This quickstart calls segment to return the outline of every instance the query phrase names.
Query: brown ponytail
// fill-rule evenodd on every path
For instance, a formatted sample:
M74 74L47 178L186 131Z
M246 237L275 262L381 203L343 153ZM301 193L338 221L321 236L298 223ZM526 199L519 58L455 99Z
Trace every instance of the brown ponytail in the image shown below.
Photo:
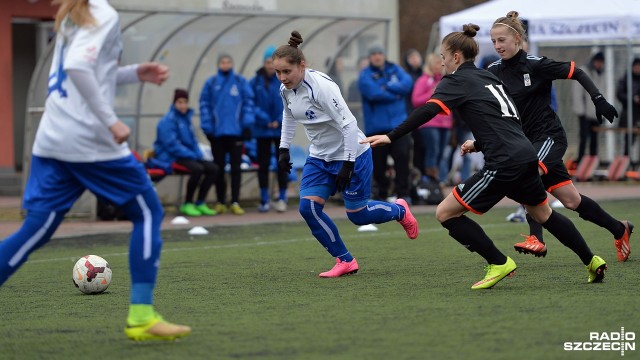
M299 32L295 30L291 32L291 35L287 45L279 46L273 54L273 59L280 58L285 58L289 64L300 64L305 61L304 53L298 48L303 42L302 36Z
M480 28L477 24L467 24L463 26L463 31L459 32L453 32L445 36L442 42L446 49L452 53L456 52L460 52L467 61L474 60L479 52L479 48L477 42L473 39Z
M497 26L504 26L508 28L515 33L519 35L525 40L525 29L524 25L520 19L518 11L509 11L505 17L500 17L493 23L492 28L494 28Z

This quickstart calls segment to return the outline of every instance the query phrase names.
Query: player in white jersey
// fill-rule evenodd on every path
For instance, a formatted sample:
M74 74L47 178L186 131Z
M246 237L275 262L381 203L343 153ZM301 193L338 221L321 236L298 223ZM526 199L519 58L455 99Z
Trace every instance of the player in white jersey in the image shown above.
M157 274L161 247L160 228L163 216L163 209L143 167L132 155L126 142L130 133L130 128L118 119L112 107L117 84L148 80L159 85L168 78L168 67L155 63L148 63L123 67L118 66L122 45L118 15L106 0L57 0L53 3L60 5L56 18L57 39L49 79L49 92L34 144L31 171L25 190L23 204L27 212L23 225L17 232L0 242L0 286L27 260L29 254L49 241L68 210L86 189L120 207L133 224L130 243L129 257L131 280L131 301L125 334L130 338L138 341L155 339L170 340L187 335L192 331L189 327L166 322L153 308L153 295Z
M289 149L295 133L296 122L302 124L310 143L310 153L303 168L300 190L299 212L307 223L312 233L320 243L336 260L336 264L331 270L319 274L320 277L335 277L356 273L359 268L357 262L345 247L335 223L322 211L326 200L338 191L342 193L348 218L356 225L363 225L397 220L404 228L409 238L414 239L418 236L418 225L405 200L399 199L395 204L377 201L370 201L372 168L371 150L369 144L358 144L364 137L341 94L338 86L325 74L306 68L304 55L298 46L303 41L299 32L293 31L288 44L281 46L273 53L273 61L276 73L282 85L281 92L284 108L279 154L279 170L291 172Z

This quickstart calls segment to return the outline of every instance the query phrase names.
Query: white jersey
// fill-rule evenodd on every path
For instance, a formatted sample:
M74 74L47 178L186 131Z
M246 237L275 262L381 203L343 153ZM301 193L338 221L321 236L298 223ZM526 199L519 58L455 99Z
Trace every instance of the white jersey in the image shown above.
M284 106L282 131L280 147L289 148L292 139L296 121L303 125L308 139L311 143L309 150L309 155L326 161L346 160L353 161L370 147L369 143L363 144L358 143L365 138L364 133L359 129L355 118L349 109L341 94L339 87L326 74L310 69L306 69L303 81L295 89L287 89L282 85L280 91ZM346 130L350 128L354 131Z
M115 95L119 59L122 49L122 44L118 14L109 4L107 0L90 0L90 10L96 24L85 27L79 27L71 22L69 18L64 18L56 38L55 50L49 75L49 92L44 111L36 136L33 148L33 154L42 157L72 162L89 162L113 160L127 156L130 152L127 143L117 144L108 128L115 122L115 115L111 116L108 121L100 120L91 110L83 95L66 75L67 70L81 70L90 71L95 75L99 88L99 92L112 108Z

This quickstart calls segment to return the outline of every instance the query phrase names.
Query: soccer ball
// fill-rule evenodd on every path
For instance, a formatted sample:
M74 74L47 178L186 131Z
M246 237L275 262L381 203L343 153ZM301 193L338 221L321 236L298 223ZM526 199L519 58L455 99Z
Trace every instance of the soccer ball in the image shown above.
M73 280L75 287L85 294L98 294L104 292L110 284L112 276L112 271L107 261L101 257L96 255L88 255L79 259L75 264L73 268Z

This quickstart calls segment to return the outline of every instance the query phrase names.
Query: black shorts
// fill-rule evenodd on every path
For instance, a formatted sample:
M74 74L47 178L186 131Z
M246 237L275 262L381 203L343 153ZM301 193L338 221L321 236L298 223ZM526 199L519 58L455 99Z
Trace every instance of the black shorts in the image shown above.
M540 164L539 165L543 172L541 176L544 187L548 192L550 192L555 189L572 183L571 177L569 174L563 161L563 157L567 149L567 145L553 140L552 138L548 138L543 141L534 142L533 145L536 150Z
M518 165L497 169L489 169L485 167L454 188L452 192L458 202L468 210L477 214L485 213L506 196L515 201L522 204L534 206L547 202L547 195L538 172L538 161Z

